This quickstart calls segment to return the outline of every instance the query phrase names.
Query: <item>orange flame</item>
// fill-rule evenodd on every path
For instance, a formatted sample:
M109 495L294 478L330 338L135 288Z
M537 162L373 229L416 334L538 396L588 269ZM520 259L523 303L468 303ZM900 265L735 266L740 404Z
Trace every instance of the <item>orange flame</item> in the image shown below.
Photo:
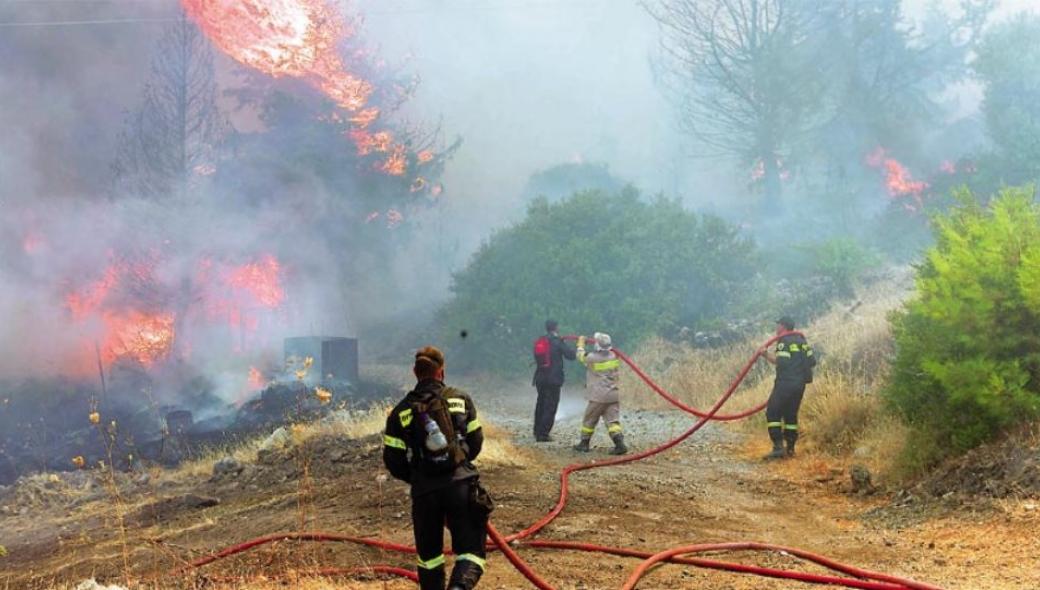
M108 334L105 345L105 352L109 362L117 357L129 357L147 366L168 356L172 350L175 337L174 315L169 313L148 314L135 311L131 311L123 314L107 313L103 318Z
M377 169L392 175L402 175L406 164L404 146L395 143L390 132L369 133L366 129L376 121L380 114L379 109L367 105L374 90L373 84L349 70L338 49L342 41L355 36L355 31L334 8L322 0L182 0L185 11L216 46L237 61L276 78L287 76L308 81L340 107L353 114L347 119L356 127L349 134L356 146L359 155L393 152Z
M379 108L371 107L362 110L350 117L349 121L358 127L365 128L372 124L378 117L380 113Z
M227 276L227 283L233 287L244 290L251 294L261 306L272 309L278 307L284 299L285 294L280 281L281 267L277 259L272 256L268 255L255 262L239 266L231 270Z
M866 157L866 161L869 166L876 168L885 168L885 185L890 196L894 197L911 196L919 200L921 195L930 185L924 181L915 181L907 169L899 162L893 158L888 157L885 148L878 147Z
M355 112L364 106L372 92L372 84L348 72L337 50L338 42L354 34L336 11L320 0L181 0L185 10L217 47L237 61L274 77L290 76L309 80L344 109Z
M377 167L380 171L393 176L400 176L404 175L407 167L407 161L404 146L399 145L395 145L392 151L384 162Z
M116 265L110 265L106 270L103 278L93 283L80 292L73 292L67 295L64 301L72 314L73 319L80 320L94 312L101 304L111 290L118 285L120 270Z
M255 367L251 366L249 369L248 378L248 387L253 390L262 390L265 386L266 383L263 375L261 371Z

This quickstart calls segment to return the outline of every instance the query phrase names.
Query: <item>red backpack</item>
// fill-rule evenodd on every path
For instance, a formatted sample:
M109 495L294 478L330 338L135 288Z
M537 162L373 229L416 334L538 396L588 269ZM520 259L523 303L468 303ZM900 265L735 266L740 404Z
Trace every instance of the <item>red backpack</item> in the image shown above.
M548 336L542 336L534 341L533 350L533 356L538 367L543 368L550 368L552 363L551 354L551 343Z

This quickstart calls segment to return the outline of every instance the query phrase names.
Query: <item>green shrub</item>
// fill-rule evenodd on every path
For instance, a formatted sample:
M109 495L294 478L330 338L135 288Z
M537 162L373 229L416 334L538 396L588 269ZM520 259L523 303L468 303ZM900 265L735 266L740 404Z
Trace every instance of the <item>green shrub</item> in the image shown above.
M546 317L558 318L562 332L608 331L621 346L631 348L642 338L686 326L695 327L726 312L744 294L743 283L752 273L754 245L721 219L689 212L676 201L664 199L643 200L633 188L618 193L582 192L555 204L539 198L532 202L523 221L493 235L453 281L453 298L440 312L438 322L455 368L518 371L529 365L531 343L542 331ZM469 337L457 338L464 329Z
M878 255L851 238L833 238L812 247L812 261L814 273L820 276L826 277L833 282L840 295L847 296L853 294L855 288L866 272L877 267L881 261Z
M916 296L892 317L897 354L886 396L914 429L914 462L921 466L981 444L1013 424L1040 415L1040 269L1040 209L1032 200L1032 188L1004 190L985 207L964 189L957 194L960 205L934 219L936 242L917 271Z

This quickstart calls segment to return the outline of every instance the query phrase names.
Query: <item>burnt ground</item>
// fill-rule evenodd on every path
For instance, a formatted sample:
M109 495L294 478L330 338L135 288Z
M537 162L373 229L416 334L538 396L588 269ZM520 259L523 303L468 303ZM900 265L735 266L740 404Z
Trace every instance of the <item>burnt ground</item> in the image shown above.
M378 435L357 439L318 437L293 450L268 453L259 461L215 479L208 474L160 472L95 481L92 473L70 478L39 478L34 485L0 495L0 542L10 554L0 559L0 589L67 588L90 576L115 584L130 579L147 588L207 588L269 587L257 576L318 567L387 563L411 567L411 557L342 544L281 542L207 566L200 577L170 574L187 560L257 536L283 531L316 530L371 536L411 544L407 492L403 484L383 481ZM800 547L862 567L913 578L951 589L1039 589L1040 511L1034 501L1006 499L983 504L947 500L927 501L889 494L859 495L850 493L844 464L811 454L778 464L763 464L756 458L766 450L766 441L713 425L692 439L659 456L628 466L583 472L573 476L571 499L564 513L537 538L593 542L652 551L697 542L753 540ZM499 503L492 519L503 533L519 530L548 512L558 496L557 473L568 462L606 457L607 439L597 432L596 452L582 456L569 450L582 402L572 397L563 402L556 442L535 446L527 430L534 395L507 397L483 405L485 418L499 426L489 434L513 441L492 447L482 465L483 479ZM632 559L520 548L521 555L559 589L618 588L638 562ZM667 564L645 578L640 588L807 588L802 584ZM628 441L639 450L688 428L692 420L677 413L625 412ZM492 553L489 572L480 588L530 588L504 559ZM800 567L793 559L783 554L731 555L742 562L779 567ZM335 582L323 587L400 589L414 588L409 581Z

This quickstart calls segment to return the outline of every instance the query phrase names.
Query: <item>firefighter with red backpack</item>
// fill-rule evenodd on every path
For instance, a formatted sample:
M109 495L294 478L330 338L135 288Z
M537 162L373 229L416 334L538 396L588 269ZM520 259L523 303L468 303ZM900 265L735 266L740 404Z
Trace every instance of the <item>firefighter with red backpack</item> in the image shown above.
M551 442L550 433L553 427L560 397L560 392L565 380L563 362L565 358L572 361L576 359L576 350L562 340L558 332L558 323L552 319L545 321L546 334L534 341L533 354L536 366L532 382L537 391L533 430L536 442Z
M411 485L412 521L418 560L417 570L421 590L443 590L445 586L445 557L443 551L443 529L446 524L450 532L455 561L447 590L469 590L475 587L485 568L488 517L494 506L488 492L480 485L478 472L472 462L480 453L483 442L483 432L472 400L467 394L444 384L445 357L439 349L429 346L416 352L413 370L418 383L389 414L384 433L383 461L392 476Z

